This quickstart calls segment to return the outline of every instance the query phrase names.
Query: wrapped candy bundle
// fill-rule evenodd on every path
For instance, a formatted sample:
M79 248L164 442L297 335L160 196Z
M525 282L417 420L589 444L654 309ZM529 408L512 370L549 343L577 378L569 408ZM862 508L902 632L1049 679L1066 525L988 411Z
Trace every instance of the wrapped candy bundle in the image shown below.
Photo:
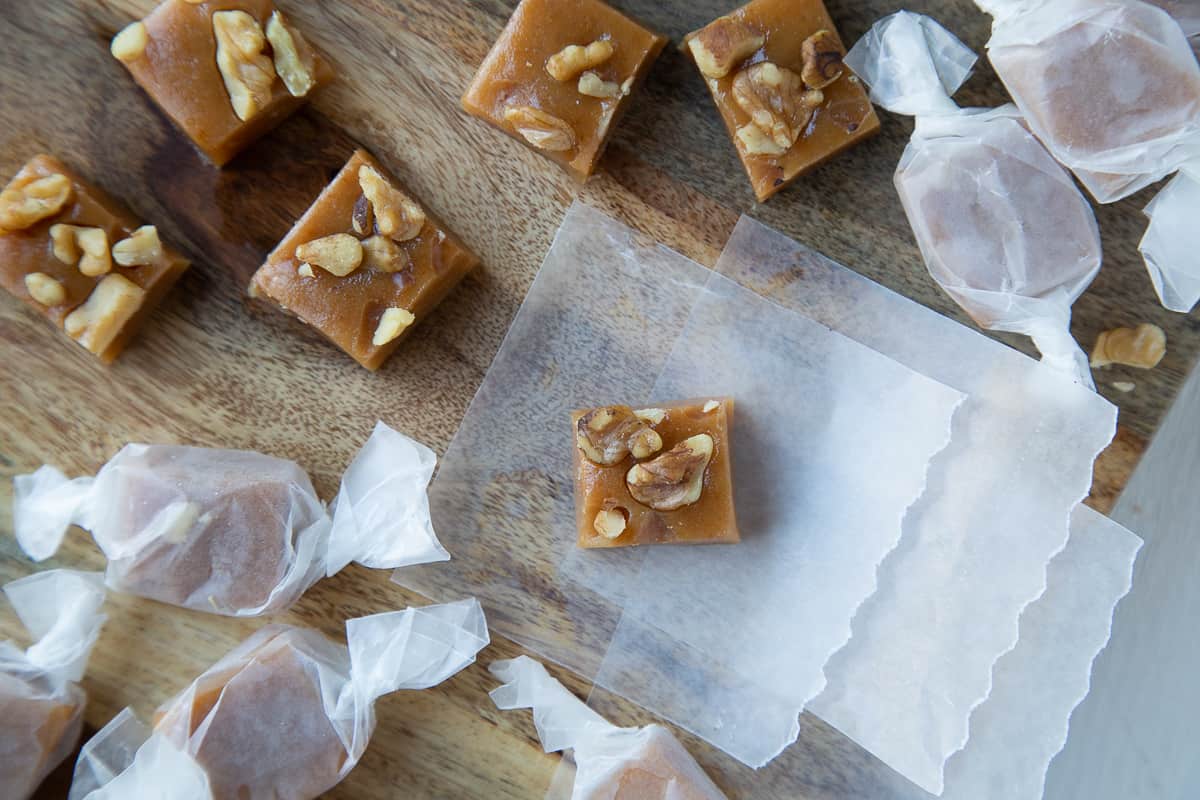
M573 749L576 768L570 800L725 800L725 796L672 734L664 727L655 724L635 729L614 727L549 675L540 663L526 656L515 659L495 662L488 669L506 683L489 694L498 707L503 710L531 708L545 753Z
M481 606L474 599L353 619L346 622L348 646L337 645L314 631L288 626L268 626L246 640L156 711L152 728L144 727L127 708L85 745L77 762L70 800L105 800L150 796L190 800L304 800L317 797L344 779L361 757L375 726L374 703L379 696L403 689L416 690L436 686L470 664L490 640Z
M80 735L86 696L78 684L106 616L99 612L105 598L101 575L54 569L12 582L3 587L18 616L38 642L22 652L11 641L0 642L0 797L18 800L31 796L43 779L72 751Z
M1091 387L1087 358L1069 334L1071 304L1093 280L1101 264L1101 246L1094 213L1071 179L1027 129L1017 110L1010 106L991 110L959 109L950 98L969 74L976 56L934 20L904 11L880 20L850 51L845 61L871 88L872 101L892 111L917 116L915 131L896 169L895 183L930 274L977 323L986 328L1030 335L1046 360Z
M405 566L449 559L432 530L426 493L436 458L431 450L380 423L346 472L330 515L303 470L293 462L253 452L168 445L128 444L94 476L69 480L51 465L15 479L14 526L19 545L36 561L56 552L69 524L88 528L108 560L106 579L109 588L201 611L234 616L255 616L287 608L322 576L333 575L352 561L377 568Z

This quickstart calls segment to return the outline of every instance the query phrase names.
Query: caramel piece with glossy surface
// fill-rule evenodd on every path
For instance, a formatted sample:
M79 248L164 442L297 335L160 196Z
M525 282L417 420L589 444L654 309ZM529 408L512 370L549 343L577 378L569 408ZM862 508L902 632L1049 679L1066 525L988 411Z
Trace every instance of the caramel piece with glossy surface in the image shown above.
M127 209L52 156L41 154L33 157L12 180L8 187L15 187L55 175L65 176L72 186L67 200L58 212L16 230L0 228L0 285L62 329L107 363L113 361L189 264L177 251L162 245L148 263L125 265L113 260L105 274L84 274L86 254L74 245L56 248L51 232L56 225L102 230L109 249L132 236L143 225ZM102 280L125 287L123 302L114 305L110 296L100 309L96 301L83 310ZM104 291L95 300L106 300ZM96 318L88 317L95 308Z
M563 166L578 179L587 179L594 171L617 120L629 103L629 95L640 83L667 41L598 0L522 0L460 101L464 109ZM598 97L587 92L614 95Z
M642 459L625 450L623 459L612 464L600 464L588 456L580 445L578 424L596 409L575 411L571 416L574 449L576 514L579 546L586 548L618 547L647 544L677 544L730 543L740 541L735 514L731 470L730 429L734 404L730 398L683 401L634 411L641 420L661 437L662 448L648 448ZM653 468L679 451L687 442L706 436L711 438L711 453L706 462L698 455L700 490L698 499L671 510L659 510L635 498L627 482L634 466ZM685 469L673 471L669 465L655 474L687 480L697 474Z
M275 37L276 41L291 42L302 51L298 62L306 68L311 60L310 81L297 81L288 67L283 68L293 88L311 85L302 96L294 96L278 73L273 54L274 48L267 39L268 27L278 31L279 19L271 26L275 5L269 0L211 0L196 3L185 0L165 0L143 19L145 45L134 49L114 47L114 53L148 95L214 164L221 166L304 104L313 91L333 79L332 67L305 42L290 20L282 20L291 39ZM218 64L218 47L212 15L232 11L246 12L257 22L264 43L259 62L270 65L268 76L274 74L261 105L256 103L251 116L240 119ZM136 29L138 44L143 31Z
M309 324L369 370L379 368L413 326L424 318L479 261L434 217L418 206L393 177L366 152L358 149L252 277L250 295L265 298ZM405 221L423 212L417 234L400 242L378 233L382 211L374 208L372 230L355 231L356 204L362 224L363 179L359 172L367 167L367 185L373 188L376 174L413 204L397 211ZM360 238L363 249L361 261L344 275L337 275L317 263L302 262L295 253L304 245L336 234ZM395 324L398 314L384 316L389 309L405 310L414 318L402 327ZM401 228L395 235L407 235L409 231ZM378 196L391 197L391 191Z
M697 63L738 152L758 200L763 202L801 175L878 131L880 123L863 85L846 67L838 71L837 57L830 50L831 45L845 53L831 19L821 0L755 0L686 37L685 49ZM804 92L819 92L820 102L803 122L792 144L781 146L753 124L752 110L738 100L736 86L744 70L767 61L784 71L784 85L795 82L797 102ZM786 100L779 105L785 109L783 125L799 119L789 106L797 105ZM801 104L815 101L819 95L809 94ZM802 76L807 74L809 81L800 86ZM806 70L805 49L810 55ZM741 61L729 62L745 53ZM761 40L761 47L749 49Z

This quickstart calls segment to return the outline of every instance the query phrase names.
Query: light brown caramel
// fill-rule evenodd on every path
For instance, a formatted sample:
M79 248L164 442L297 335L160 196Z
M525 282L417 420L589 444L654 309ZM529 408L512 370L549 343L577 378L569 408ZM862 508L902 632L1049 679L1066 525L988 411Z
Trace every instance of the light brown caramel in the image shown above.
M837 80L820 89L824 97L823 102L796 142L782 155L750 154L737 136L737 130L752 120L733 97L733 84L740 68L767 61L800 75L803 71L802 47L806 38L821 31L829 31L840 45L834 24L821 0L755 0L710 25L728 25L728 19L737 22L765 39L765 44L738 63L723 77L705 79L741 159L758 200L764 201L803 174L855 144L875 134L880 123L862 83L846 68ZM688 40L701 34L704 29L689 35Z
M83 692L73 688L58 700L47 697L41 688L31 686L18 675L0 673L0 714L3 736L0 740L0 785L5 791L5 797L29 797L45 777L69 753L80 735L84 700Z
M522 0L461 100L464 109L553 160L582 180L593 173L617 119L629 103L629 94L638 86L667 41L598 0ZM602 81L627 90L614 97L598 98L579 92L579 74L560 82L547 69L547 63L569 45L587 46L599 40L611 43L613 54L601 63L588 69ZM573 135L574 144L564 150L534 147L517 129L517 122L506 117L506 109L528 107L550 114L567 124Z
M662 421L650 425L661 437L662 449L643 459L628 454L619 462L606 466L594 463L575 445L575 486L578 545L585 548L617 547L648 544L696 544L740 541L735 514L731 469L730 432L734 402L727 398L694 400L655 406L666 413ZM626 476L632 466L652 460L688 438L700 434L710 434L714 443L713 454L705 470L700 498L693 503L671 511L659 511L635 499L627 486ZM598 533L594 524L598 513L614 510L626 519L624 531L614 539ZM580 409L571 415L573 442L580 419L589 411Z
M104 275L89 276L82 273L78 265L65 263L54 255L50 229L55 223L101 228L105 232L109 249L142 225L127 209L51 155L40 154L33 157L14 178L10 186L30 179L62 174L69 179L72 189L70 199L60 212L20 230L0 230L0 285L62 329L67 316L86 301ZM110 273L122 276L144 291L140 306L110 341L98 343L92 351L106 364L113 361L167 292L188 266L187 260L164 244L162 256L151 264L124 267L113 261ZM45 306L31 295L25 276L42 273L60 284L63 291L63 301Z
M415 237L395 243L410 263L395 273L371 267L367 261L343 277L314 265L300 273L303 261L296 257L297 247L338 233L365 240L376 231L355 232L354 209L363 193L358 174L364 165L375 169L390 186L408 194L388 172L366 152L359 149L274 250L253 277L249 293L270 300L315 328L366 368L376 370L402 340L479 261L436 219L424 209L425 220ZM373 341L385 312L391 307L406 310L415 318L397 337L377 346Z

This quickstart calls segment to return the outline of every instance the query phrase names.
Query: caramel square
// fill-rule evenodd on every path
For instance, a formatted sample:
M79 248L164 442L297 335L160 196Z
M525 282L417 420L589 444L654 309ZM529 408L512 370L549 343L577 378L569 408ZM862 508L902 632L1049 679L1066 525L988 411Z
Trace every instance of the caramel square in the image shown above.
M209 0L205 2L165 0L145 18L130 25L113 38L112 51L146 93L213 163L220 167L303 105L314 91L334 78L332 69L269 0ZM220 58L230 75L239 76L244 88L232 92L218 63ZM218 28L235 33L219 44ZM252 43L253 52L245 53L246 42Z
M394 178L368 153L358 149L252 277L250 295L263 297L312 326L366 368L374 370L381 366L413 326L428 314L479 261L444 225L412 199ZM367 199L363 180L378 183L386 205ZM334 263L348 252L351 262ZM324 249L321 241L333 245Z
M188 266L188 260L159 241L156 227L142 225L127 209L51 155L37 154L16 174L0 196L0 286L38 312L105 363L112 362Z
M845 50L822 0L755 0L686 37L685 45L706 82L738 152L758 200L765 201L800 176L878 131L880 123L863 85L842 63ZM805 55L805 42L810 38L808 64Z
M630 95L638 87L667 40L645 28L599 0L522 0L478 71L461 101L464 109L564 167L581 181L593 173L620 115L627 109Z
M728 398L705 398L634 410L627 406L608 406L573 412L577 545L586 549L658 544L736 543L740 540L734 507L730 432L734 402Z

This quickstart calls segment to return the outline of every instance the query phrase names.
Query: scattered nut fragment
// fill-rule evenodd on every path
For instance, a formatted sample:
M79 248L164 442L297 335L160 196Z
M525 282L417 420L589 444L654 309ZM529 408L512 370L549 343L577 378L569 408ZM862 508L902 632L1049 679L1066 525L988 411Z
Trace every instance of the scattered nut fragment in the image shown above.
M769 62L761 62L739 72L732 82L733 97L742 110L751 117L751 123L738 129L737 136L749 154L781 155L789 150L799 137L815 111L825 99L819 90L805 91L802 80L796 73Z
M565 82L571 80L582 72L602 64L612 56L614 47L610 40L599 39L585 46L569 45L548 58L545 66L548 73L557 80Z
M352 227L356 234L363 236L367 235L374 229L374 217L371 204L364 193L356 201L352 213Z
M304 97L315 85L314 71L315 61L313 51L299 32L289 28L282 14L277 10L272 13L266 27L266 36L272 46L275 70L291 95L295 97Z
M85 302L68 314L64 321L64 331L90 351L97 354L103 353L141 306L145 295L144 290L120 274L108 274L98 282Z
M716 400L708 400L702 408L702 413L706 414L712 412L720 407L720 402Z
M834 82L844 73L843 54L841 47L833 33L828 30L820 30L805 39L802 45L802 64L801 77L805 85L811 89L821 89Z
M702 493L705 472L714 451L714 440L708 433L691 436L654 459L634 465L626 474L626 483L631 495L640 502L660 511L674 510L698 501Z
M378 271L392 273L399 272L406 268L412 263L410 254L393 240L385 236L375 235L361 241L364 258L363 262L364 266Z
M735 65L741 62L763 46L765 38L739 20L726 16L716 20L687 39L687 44L698 67L704 76L711 78L721 78L727 75Z
M1122 393L1128 393L1132 391L1136 388L1136 383L1125 381L1117 381L1112 383L1113 388Z
M504 117L530 145L543 150L560 152L572 149L576 142L575 133L567 122L543 111L529 106L510 106L505 109Z
M626 510L617 505L612 508L606 508L599 511L593 520L593 527L597 534L609 539L616 539L623 533L627 525Z
M414 315L406 309L393 307L385 310L381 316L372 340L372 345L378 347L388 343L400 336L415 320Z
M143 225L132 232L130 236L114 244L112 248L112 258L118 265L126 267L141 265L154 264L163 257L163 248L156 227L152 225Z
M661 436L636 415L628 406L608 406L592 410L579 419L576 426L576 445L590 461L602 465L612 465L618 463L631 454L636 458L645 458L659 451L663 445Z
M315 277L311 264L303 262L297 267L297 274L303 277L311 278Z
M109 250L107 234L102 228L81 226L60 223L51 226L50 235L52 242L52 251L56 258L64 263L76 266L83 275L93 277L109 273L112 268L112 261Z
M601 79L595 71L587 71L580 75L577 88L580 94L601 99L609 99L619 97L623 95L622 87L614 82L607 82Z
M645 409L635 410L634 413L637 418L652 426L660 424L666 418L666 410L659 408L647 408Z
M426 216L423 210L409 197L386 181L378 171L369 166L362 166L359 170L358 176L360 186L372 208L377 229L383 235L397 241L407 241L417 236L426 222Z
M0 193L0 228L13 231L26 229L43 219L56 215L65 207L72 194L71 181L64 175L56 173L48 176L19 181L15 180Z
M110 46L110 51L114 57L123 62L131 62L141 57L146 49L149 40L146 25L140 20L127 25L113 39Z
M66 264L74 266L79 261L79 251L76 244L75 235L78 226L66 224L55 224L50 227L49 232L52 243L52 253L60 261Z
M65 290L61 282L44 273L36 272L25 275L24 280L26 288L32 298L41 305L48 307L58 305L64 302L66 297Z
M1116 364L1145 369L1153 368L1162 360L1166 351L1166 337L1164 331L1158 326L1143 322L1135 328L1120 327L1102 332L1097 339L1091 355L1091 366L1095 368Z
M241 121L250 120L270 102L272 85L276 76L271 58L263 52L268 42L256 18L241 10L216 11L212 16L212 24L216 42L216 61L235 113Z
M336 276L343 277L352 273L359 267L363 259L363 249L359 241L351 234L334 234L301 244L295 250L295 259L319 267Z

